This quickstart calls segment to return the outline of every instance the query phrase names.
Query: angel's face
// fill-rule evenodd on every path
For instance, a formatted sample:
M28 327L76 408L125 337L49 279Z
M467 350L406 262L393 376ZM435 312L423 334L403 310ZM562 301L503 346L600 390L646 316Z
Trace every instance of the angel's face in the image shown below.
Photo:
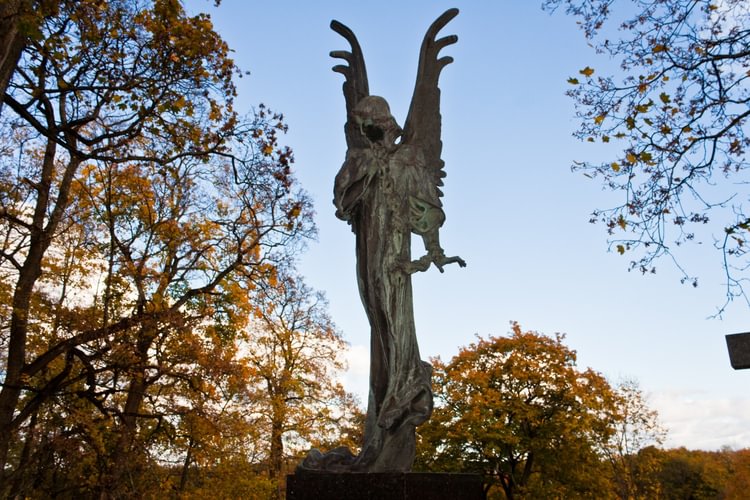
M374 144L383 144L388 145L393 144L402 132L396 121L390 113L390 109L385 99L377 96L369 96L364 98L359 102L354 111L354 117L359 127L362 134L367 137L370 142Z

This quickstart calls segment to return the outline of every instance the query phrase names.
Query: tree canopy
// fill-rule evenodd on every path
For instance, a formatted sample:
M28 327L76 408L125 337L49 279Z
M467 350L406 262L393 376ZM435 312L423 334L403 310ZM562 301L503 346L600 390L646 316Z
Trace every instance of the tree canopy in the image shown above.
M592 472L601 466L597 451L612 433L617 414L617 397L605 379L592 369L579 370L576 365L576 353L563 344L563 336L550 337L534 332L524 332L515 322L508 337L481 338L463 349L447 363L434 358L436 407L432 419L419 428L420 442L418 463L425 468L479 472L484 476L486 491L499 486L507 498L546 498L594 495L607 490L606 474Z
M750 475L750 451L725 449L714 451L660 448L667 434L659 422L657 412L648 406L647 398L634 380L626 380L613 385L592 369L579 369L576 364L576 353L564 344L563 335L548 336L532 331L524 331L514 322L508 335L483 337L463 348L448 363L433 358L436 403L433 418L418 428L417 466L419 470L441 472L474 472L483 476L487 499L544 498L648 499L659 498L744 498Z
M178 0L68 0L59 2L13 1L22 47L4 92L0 129L0 303L3 313L0 325L3 382L0 399L0 492L4 496L106 495L142 497L167 485L184 493L219 484L253 489L237 477L282 452L263 443L278 442L295 430L283 419L281 428L259 425L276 400L260 397L259 380L297 376L347 399L334 377L343 366L334 353L343 346L319 299L298 280L295 295L284 296L285 311L296 311L294 327L280 327L275 346L295 345L295 373L264 373L248 353L253 335L270 339L249 318L264 318L275 310L257 291L282 290L293 274L294 258L314 230L310 201L292 176L293 153L279 142L287 128L282 115L260 105L245 115L234 110L235 78L242 76L207 14L187 15ZM303 435L310 439L332 439L327 420L307 419ZM256 483L258 491L274 491L275 475L266 473L267 484ZM323 403L322 392L297 395ZM278 323L268 319L265 331ZM355 412L337 416L345 421Z
M727 301L739 296L750 303L744 289L747 277L750 217L746 190L749 163L746 154L750 141L747 131L750 106L750 10L744 0L635 0L621 4L608 0L548 0L543 3L547 9L563 8L578 19L584 33L596 50L619 63L619 70L605 71L588 64L568 80L570 96L575 100L581 122L575 135L583 141L609 143L619 153L604 162L576 161L573 169L600 180L605 187L619 194L621 202L612 208L597 208L591 220L603 222L610 234L612 247L620 254L632 255L631 267L646 273L654 272L657 258L671 256L683 274L683 281L698 285L698 278L682 265L676 248L689 242L713 244L718 250L717 268L724 267Z

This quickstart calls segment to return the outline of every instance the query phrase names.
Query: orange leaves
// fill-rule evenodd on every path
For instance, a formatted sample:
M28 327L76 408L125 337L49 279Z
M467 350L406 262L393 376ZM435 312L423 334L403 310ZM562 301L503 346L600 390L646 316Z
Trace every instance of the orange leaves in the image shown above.
M578 71L580 72L578 73L588 78L590 78L594 73L594 69L593 69L588 66L587 65L584 69ZM576 78L574 77L570 77L566 82L572 85L579 85L580 81Z
M534 332L524 332L517 323L513 323L511 333L505 337L478 337L476 342L464 348L446 364L438 359L433 360L436 400L445 403L437 406L432 419L418 429L422 440L418 454L435 462L442 460L477 465L500 474L520 478L530 476L519 472L526 465L535 473L553 473L555 462L580 452L593 453L599 443L606 439L610 423L605 416L614 412L611 389L601 375L589 369L581 371L576 367L576 353L563 344L564 335L547 336ZM522 482L515 487L523 488L528 486Z
M593 69L587 65L585 68L579 71L579 73L587 77L591 77L594 73L594 69Z
M6 139L25 154L17 175L0 180L0 188L15 191L4 198L6 223L16 225L8 234L18 234L20 251L11 257L22 264L29 254L30 229L40 227L39 266L30 266L31 299L16 308L31 318L12 341L22 346L20 364L36 367L17 383L28 384L38 410L27 407L30 398L18 398L1 410L10 416L38 414L40 424L52 414L58 425L45 430L54 439L60 428L71 429L61 461L72 476L59 478L63 487L86 493L81 477L102 478L112 472L107 468L135 448L144 462L164 452L175 458L191 452L195 461L230 461L225 449L245 458L251 433L259 434L258 415L268 409L251 400L251 368L239 359L238 348L254 311L277 315L275 304L258 305L258 288L283 286L275 266L295 252L300 237L312 229L306 197L291 192L293 153L275 138L286 130L282 117L265 110L243 119L232 110L234 63L227 57L228 49L205 16L187 17L178 0L134 2L82 1L45 3L55 6L19 64L22 71L35 77L17 96L42 127L55 132L20 135L37 124L18 122ZM289 329L287 339L304 332L319 335L309 346L320 359L332 353L341 344L324 311ZM64 102L65 113L38 113L34 102L45 98ZM3 279L0 306L5 318L13 317L8 307L16 285ZM332 378L308 360L304 379L319 385ZM48 137L68 137L66 148L57 147L57 158L46 154ZM16 432L0 439L14 447L24 438ZM80 457L97 457L89 470L78 468ZM133 438L117 446L117 437L128 434ZM310 436L320 428L309 426L302 430ZM248 137L253 129L263 131L262 137ZM312 413L328 414L325 404ZM18 429L28 429L28 421L19 421ZM39 221L27 222L37 212Z

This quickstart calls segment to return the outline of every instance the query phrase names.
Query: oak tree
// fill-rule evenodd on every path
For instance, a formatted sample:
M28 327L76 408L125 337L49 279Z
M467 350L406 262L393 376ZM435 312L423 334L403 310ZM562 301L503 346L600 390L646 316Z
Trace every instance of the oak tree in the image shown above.
M562 334L550 337L534 332L525 332L514 322L509 336L481 338L463 349L447 363L434 358L436 407L432 418L419 429L418 463L422 468L471 471L481 473L485 480L485 491L500 487L506 498L546 498L588 495L604 499L610 489L598 453L599 447L609 438L616 415L616 397L605 379L591 369L581 370L576 366L576 353L564 345Z

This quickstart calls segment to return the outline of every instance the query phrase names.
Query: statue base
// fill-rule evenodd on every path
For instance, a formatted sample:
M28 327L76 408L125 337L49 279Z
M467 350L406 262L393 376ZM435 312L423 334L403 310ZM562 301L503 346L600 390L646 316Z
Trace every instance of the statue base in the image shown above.
M476 474L432 473L350 473L302 472L287 476L286 500L346 500L350 499L365 500L409 500L413 499L450 500L483 500L484 496L481 476Z

